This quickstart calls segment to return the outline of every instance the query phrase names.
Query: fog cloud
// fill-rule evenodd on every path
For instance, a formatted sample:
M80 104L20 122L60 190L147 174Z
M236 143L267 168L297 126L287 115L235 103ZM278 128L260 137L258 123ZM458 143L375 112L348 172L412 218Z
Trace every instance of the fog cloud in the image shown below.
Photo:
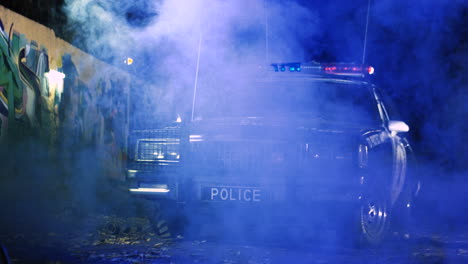
M248 74L249 68L244 65L256 65L282 61L308 61L315 57L329 61L361 62L367 1L349 3L345 1L310 4L305 1L222 0L166 1L137 1L123 4L108 0L66 0L71 27L77 30L77 45L84 46L93 54L119 65L128 57L135 58L131 70L145 83L136 90L148 104L140 110L149 112L154 110L187 112L190 108L198 61L200 85L213 83L213 76L222 84L239 84L239 74ZM467 158L464 150L455 140L466 141L465 125L461 121L467 110L459 98L466 97L466 67L462 64L468 59L461 32L466 6L462 1L372 1L369 28L367 62L376 66L376 80L396 102L402 118L409 123L418 154L432 153L438 162L466 168L463 163Z
M133 71L141 76L147 84L156 84L155 97L162 92L167 100L171 101L183 94L188 95L194 84L199 47L200 51L199 65L203 73L213 73L218 72L217 76L229 77L246 71L241 65L258 65L275 61L304 61L305 53L302 41L318 34L318 17L310 10L294 1L275 1L253 0L229 1L207 0L185 1L138 1L121 5L113 1L68 0L66 6L71 26L79 33L75 40L78 46L85 46L91 53L120 65L128 56L134 58Z

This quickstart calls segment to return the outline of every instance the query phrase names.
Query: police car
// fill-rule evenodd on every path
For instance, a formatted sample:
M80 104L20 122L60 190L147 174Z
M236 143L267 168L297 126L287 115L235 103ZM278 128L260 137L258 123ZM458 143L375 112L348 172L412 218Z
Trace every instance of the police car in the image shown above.
M312 233L325 221L340 229L357 230L360 240L376 245L387 237L391 228L406 222L416 190L415 180L408 173L412 160L412 151L407 139L408 125L401 121L382 91L372 83L370 77L375 72L373 67L353 64L279 63L266 68L254 69L255 74L234 83L223 82L224 89L216 99L209 98L203 113L187 123L180 119L170 125L155 129L136 130L131 133L127 179L130 183L130 192L172 203L172 208L183 208L188 223L195 225L209 221L223 223L231 228L238 227L240 222L249 222L254 230L263 230L267 226L279 225L304 227L302 234ZM208 217L203 220L193 220L203 213L208 211Z

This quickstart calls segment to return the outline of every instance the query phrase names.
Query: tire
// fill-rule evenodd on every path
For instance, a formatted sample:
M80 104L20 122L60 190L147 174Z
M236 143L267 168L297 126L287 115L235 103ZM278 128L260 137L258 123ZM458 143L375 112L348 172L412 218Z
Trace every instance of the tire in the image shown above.
M359 227L358 244L361 247L378 247L389 237L391 223L393 216L393 205L391 199L391 193L394 166L393 145L389 143L384 143L373 148L369 152L366 164L362 167L360 172L361 180L361 191L360 202L358 212L358 229Z
M154 201L154 207L152 211L148 216L150 219L151 225L156 235L164 239L175 238L178 236L183 234L184 221L182 220L184 219L180 209L175 202L164 202Z
M407 180L403 189L393 205L390 201L390 192L388 188L389 184L385 177L385 173L379 173L375 171L372 174L375 178L366 184L362 194L359 213L360 239L361 246L366 246L377 247L388 241L399 240L407 240L409 237L409 233L412 222L412 216L411 212L412 206L412 190L411 182Z
M359 223L361 234L361 245L365 246L368 245L373 247L378 246L387 238L389 233L392 214L391 206L389 202L388 196L384 190L372 189L363 194L361 198L361 203L359 213Z
M160 237L161 238L170 238L174 236L173 232L171 232L171 229L167 219L165 218L161 212L159 212L150 220L154 231L156 235Z

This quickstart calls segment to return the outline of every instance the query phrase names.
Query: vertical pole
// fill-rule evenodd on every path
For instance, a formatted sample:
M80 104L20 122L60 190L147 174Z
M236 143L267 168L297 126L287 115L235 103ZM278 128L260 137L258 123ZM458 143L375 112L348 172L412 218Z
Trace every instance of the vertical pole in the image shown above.
M193 99L192 103L191 120L192 122L194 119L194 113L196 100L197 92L198 78L199 70L199 66L201 50L202 38L202 34L200 30L199 37L198 47L197 58L196 69L194 85Z
M130 106L131 102L130 97L130 91L134 87L130 87L131 83L131 81L129 81L127 86L126 87L126 114L125 112L126 118L125 122L124 143L124 157L122 157L122 169L124 172L123 176L124 175L125 175L127 166L129 152L128 147L128 142L130 138ZM132 74L130 78L134 78L133 71ZM123 179L125 179L125 176L124 177Z
M370 10L371 0L368 0L367 16L366 20L366 24L364 38L363 50L362 63L364 66L366 54L367 36L368 34L369 18Z
M267 65L270 61L269 56L269 29L268 12L268 8L267 1L269 0L264 0L264 11L265 29L265 57L266 63Z

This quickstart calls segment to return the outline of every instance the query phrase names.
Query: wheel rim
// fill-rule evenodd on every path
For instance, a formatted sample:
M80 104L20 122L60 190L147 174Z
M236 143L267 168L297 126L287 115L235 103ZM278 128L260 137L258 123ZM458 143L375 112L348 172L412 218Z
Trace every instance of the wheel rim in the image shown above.
M371 195L364 200L361 209L361 225L363 233L368 241L372 243L376 243L380 242L385 234L388 225L389 219L389 213L387 204L385 199L378 195Z

